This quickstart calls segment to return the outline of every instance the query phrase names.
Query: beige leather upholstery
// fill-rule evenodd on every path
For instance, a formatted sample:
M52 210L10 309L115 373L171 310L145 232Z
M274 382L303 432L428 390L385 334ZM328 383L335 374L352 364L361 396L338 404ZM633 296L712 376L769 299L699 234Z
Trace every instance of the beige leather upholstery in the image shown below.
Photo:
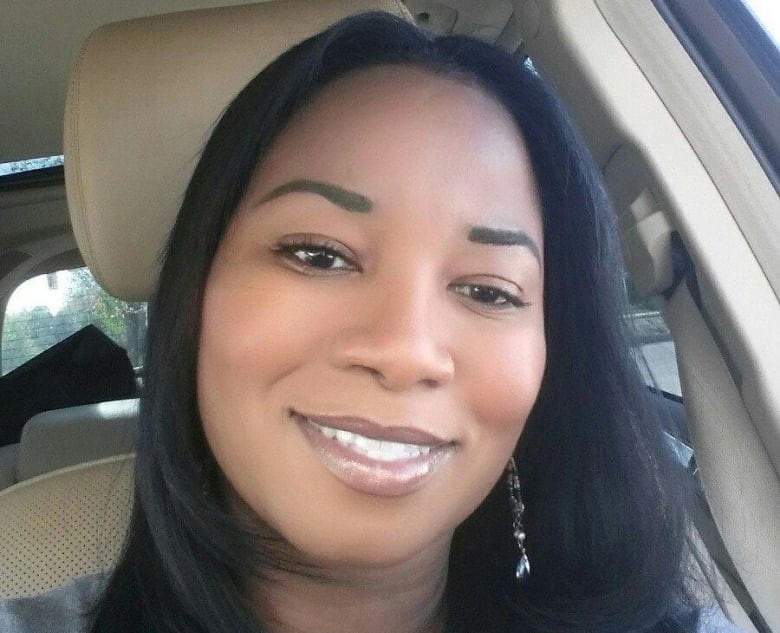
M129 399L65 408L44 412L32 417L24 426L20 443L0 448L0 489L45 473L69 466L115 455L132 452L134 445L134 434L138 411L138 399Z
M123 22L99 28L85 42L72 76L66 108L64 138L66 189L74 232L85 261L100 284L115 296L128 300L148 299L158 274L159 256L198 156L212 125L231 98L261 69L291 45L349 14L379 8L401 15L407 15L400 0L293 0L174 14Z
M114 455L132 452L134 445L134 434L138 411L138 399L128 399L66 408L42 413L35 416L28 421L23 430L20 443L17 470L18 481L22 481L57 469Z
M132 504L133 456L123 455L71 467L27 480L0 492L0 599L35 595L63 584L73 578L109 568L117 559L124 538Z
M727 365L706 323L698 310L686 284L680 284L666 308L666 318L675 336L681 380L686 400L689 430L696 450L696 458L712 514L739 577L771 631L780 632L780 498L777 473L743 404L738 389L729 373Z
M727 580L722 568L712 556L700 533L695 529L690 533L689 544L692 563L690 570L693 575L694 581L693 589L702 604L711 605L718 604L721 609L730 621L735 624L740 633L759 633L748 615L743 603L745 599L744 592L738 598Z

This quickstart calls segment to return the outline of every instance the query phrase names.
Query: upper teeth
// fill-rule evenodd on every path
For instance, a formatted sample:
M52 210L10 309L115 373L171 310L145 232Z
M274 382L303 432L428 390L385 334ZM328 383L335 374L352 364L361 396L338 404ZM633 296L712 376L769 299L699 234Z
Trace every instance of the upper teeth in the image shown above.
M430 446L379 440L366 437L359 434L318 424L311 422L324 436L334 439L344 446L348 446L353 450L375 460L392 461L411 458L430 453Z

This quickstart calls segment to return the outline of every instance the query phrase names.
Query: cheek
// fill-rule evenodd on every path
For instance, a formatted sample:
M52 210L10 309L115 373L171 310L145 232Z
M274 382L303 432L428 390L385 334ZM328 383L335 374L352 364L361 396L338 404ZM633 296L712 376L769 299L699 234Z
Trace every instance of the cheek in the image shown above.
M468 363L464 363L468 368L468 397L476 417L481 423L479 431L497 435L505 439L508 433L515 438L519 436L538 394L546 362L546 346L542 320L537 324L503 336L482 337L479 345L470 346Z
M197 371L198 403L204 427L213 450L219 453L218 443L231 457L256 445L265 433L290 431L274 428L274 421L282 419L290 402L284 398L286 377L297 374L303 366L318 363L331 330L338 321L333 301L325 290L303 292L299 284L285 282L273 273L261 274L251 267L234 265L215 269L207 284L203 302Z
M468 356L468 374L462 377L463 393L468 402L467 406L475 421L467 434L465 446L468 450L468 462L460 465L461 475L466 478L469 494L464 496L462 509L464 518L480 504L502 475L537 397L546 363L546 347L542 320L538 326L514 332L509 335L492 337L480 336L479 345L472 345L462 351Z
M229 275L215 274L209 279L203 301L197 370L198 405L209 442L216 453L221 452L215 444L230 447L231 458L236 457L255 435L268 432L268 421L277 419L278 408L269 396L269 390L277 381L301 362L302 352L306 345L303 328L296 327L291 318L289 300L259 280L245 281L234 271Z
M204 298L199 360L199 373L209 374L221 382L234 382L249 381L258 387L287 373L305 358L322 335L319 327L325 320L312 319L312 308L293 292L280 290L280 285L256 280L244 282L238 279L210 284Z

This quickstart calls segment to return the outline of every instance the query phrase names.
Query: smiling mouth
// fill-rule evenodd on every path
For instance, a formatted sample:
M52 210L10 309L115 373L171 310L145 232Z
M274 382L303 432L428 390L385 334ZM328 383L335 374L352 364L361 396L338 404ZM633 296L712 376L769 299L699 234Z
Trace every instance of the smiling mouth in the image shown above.
M454 453L456 443L447 441L417 429L397 427L384 427L360 418L340 418L328 416L317 416L291 411L291 417L299 426L319 459L328 470L347 486L357 491L378 496L399 496L411 493L420 488L438 468Z
M318 424L310 421L313 426L327 438L334 439L341 445L349 448L371 459L390 462L413 458L429 454L432 446L427 445L396 442L385 440L379 440L355 433Z

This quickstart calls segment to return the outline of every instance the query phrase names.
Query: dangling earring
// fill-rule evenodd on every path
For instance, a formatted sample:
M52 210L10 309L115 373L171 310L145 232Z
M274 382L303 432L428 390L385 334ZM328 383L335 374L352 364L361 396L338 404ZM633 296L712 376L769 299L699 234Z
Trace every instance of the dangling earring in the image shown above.
M530 574L530 565L528 557L525 550L524 542L526 538L522 522L522 516L525 508L521 498L520 489L520 482L514 457L511 457L507 466L507 483L509 492L512 517L513 536L517 542L520 553L516 568L516 578L518 582L523 582Z

